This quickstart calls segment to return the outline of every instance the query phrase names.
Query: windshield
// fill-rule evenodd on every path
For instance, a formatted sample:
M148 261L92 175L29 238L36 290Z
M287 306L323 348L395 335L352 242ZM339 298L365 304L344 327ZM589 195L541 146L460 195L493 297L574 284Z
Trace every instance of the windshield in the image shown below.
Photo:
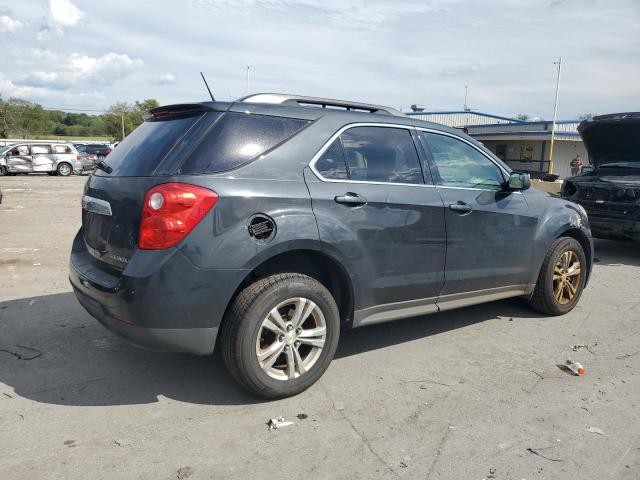
M0 147L0 155L4 155L8 150L10 150L13 145L6 145L8 146L4 146Z

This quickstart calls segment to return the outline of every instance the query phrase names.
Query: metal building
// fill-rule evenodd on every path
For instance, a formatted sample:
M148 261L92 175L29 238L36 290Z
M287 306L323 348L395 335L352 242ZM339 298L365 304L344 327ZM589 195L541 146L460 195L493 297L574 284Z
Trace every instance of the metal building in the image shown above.
M513 168L517 170L531 173L533 177L539 177L548 172L551 166L549 161L552 121L540 121L532 122L475 111L467 110L465 111L405 112L409 116L458 128L465 128L469 134L481 142ZM587 164L587 153L577 130L580 120L556 121L552 172L563 178L570 176L570 162L578 153Z

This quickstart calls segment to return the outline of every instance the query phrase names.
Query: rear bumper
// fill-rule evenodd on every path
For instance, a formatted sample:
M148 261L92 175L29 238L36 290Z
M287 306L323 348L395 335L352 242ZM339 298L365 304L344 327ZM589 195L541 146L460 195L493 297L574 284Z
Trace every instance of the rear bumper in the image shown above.
M91 164L82 164L78 169L77 167L76 171L82 173L88 172L91 172L95 170L95 166L92 162Z
M592 235L597 238L617 240L623 240L640 242L640 221L616 219L590 215L589 222L591 227Z
M117 319L106 310L102 304L84 293L73 285L74 292L79 302L87 311L91 315L110 331L127 339L133 344L142 348L159 351L190 353L200 355L206 355L212 353L216 342L218 327L206 328L189 328L177 329L140 327L129 324Z
M88 254L80 231L75 240L70 261L69 278L75 294L82 306L106 328L128 339L138 346L157 350L207 355L214 351L218 328L235 290L246 274L246 270L206 270L195 267L176 249L161 251L140 251L135 253L123 273L117 274L100 266L100 262Z

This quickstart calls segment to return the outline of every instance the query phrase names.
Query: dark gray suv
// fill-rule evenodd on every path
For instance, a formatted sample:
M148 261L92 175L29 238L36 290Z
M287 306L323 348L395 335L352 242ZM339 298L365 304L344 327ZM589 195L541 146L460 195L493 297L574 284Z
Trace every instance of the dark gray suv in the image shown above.
M106 327L140 345L162 350L210 354L217 342L230 373L245 389L270 398L297 394L316 382L332 361L342 326L355 327L447 310L509 297L525 297L536 310L556 316L573 310L588 279L593 259L592 239L585 211L577 204L529 188L529 177L511 170L483 146L460 131L406 117L396 110L375 105L277 94L259 94L230 103L211 102L160 107L150 111L145 122L118 146L87 182L82 202L83 224L73 243L69 277L80 303Z

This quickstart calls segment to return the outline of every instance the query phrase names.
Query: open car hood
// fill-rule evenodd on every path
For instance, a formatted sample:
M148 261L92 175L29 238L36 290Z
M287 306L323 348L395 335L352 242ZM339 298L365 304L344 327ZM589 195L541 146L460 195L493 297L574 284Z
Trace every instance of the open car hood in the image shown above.
M640 168L640 111L630 113L622 113L597 116L590 120L585 120L579 125L578 129L589 155L589 159L596 169L603 164L615 162L637 162Z

